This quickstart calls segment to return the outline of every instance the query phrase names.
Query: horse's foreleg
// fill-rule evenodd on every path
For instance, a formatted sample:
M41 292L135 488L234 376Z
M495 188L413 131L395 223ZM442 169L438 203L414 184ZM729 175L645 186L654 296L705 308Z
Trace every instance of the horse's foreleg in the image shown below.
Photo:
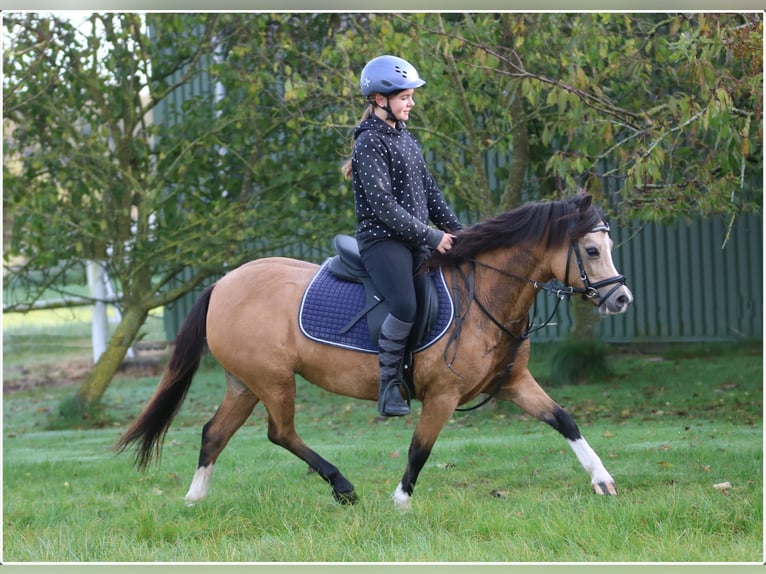
M407 466L401 481L392 497L397 508L404 509L409 508L416 481L430 454L437 438L444 425L452 414L458 403L457 398L453 398L443 395L423 399L422 411L409 448Z
M613 479L598 456L583 437L572 417L559 405L548 396L526 369L523 374L515 378L503 388L498 398L512 401L529 414L548 424L564 436L581 464L590 475L593 488L597 494L606 495L616 495L617 491Z
M198 463L191 485L185 497L187 504L193 504L204 499L208 492L216 460L234 434L249 417L258 401L257 397L253 393L231 374L227 373L227 390L222 403L214 415L203 428L202 435L202 441Z

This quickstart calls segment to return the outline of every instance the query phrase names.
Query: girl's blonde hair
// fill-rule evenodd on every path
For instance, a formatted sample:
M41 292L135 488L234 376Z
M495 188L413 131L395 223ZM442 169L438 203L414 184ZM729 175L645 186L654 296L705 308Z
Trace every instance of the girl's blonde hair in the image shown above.
M352 159L349 157L343 164L341 167L341 171L345 179L352 179ZM367 105L358 123L361 123L373 115L373 105Z

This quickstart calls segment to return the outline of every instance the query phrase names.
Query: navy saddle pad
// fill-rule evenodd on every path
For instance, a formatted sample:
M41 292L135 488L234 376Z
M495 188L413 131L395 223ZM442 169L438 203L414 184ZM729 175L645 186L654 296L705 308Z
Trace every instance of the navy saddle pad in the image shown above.
M372 341L366 317L362 317L348 330L348 324L363 310L366 300L365 288L362 284L341 280L328 270L329 258L320 268L306 289L301 304L299 314L299 325L302 332L308 338L318 342L358 351L377 353L377 341ZM431 278L438 294L439 302L439 310L437 318L428 334L413 352L419 352L432 345L443 336L451 324L454 314L454 307L441 269L431 271Z

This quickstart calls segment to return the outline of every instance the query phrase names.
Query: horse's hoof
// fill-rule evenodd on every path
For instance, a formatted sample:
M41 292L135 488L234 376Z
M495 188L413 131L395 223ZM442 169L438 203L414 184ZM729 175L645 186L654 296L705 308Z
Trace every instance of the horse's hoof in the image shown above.
M412 497L403 490L401 483L400 483L392 497L396 508L403 511L410 509L411 505Z
M342 505L346 505L355 504L358 499L356 494L354 490L346 492L333 491L333 495L336 501Z
M617 496L617 492L615 484L612 482L600 482L592 484L596 494L608 496Z

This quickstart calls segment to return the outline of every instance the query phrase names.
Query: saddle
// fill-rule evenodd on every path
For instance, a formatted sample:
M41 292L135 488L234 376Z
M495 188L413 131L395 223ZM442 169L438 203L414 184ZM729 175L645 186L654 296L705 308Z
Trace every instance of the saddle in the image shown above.
M343 334L353 328L356 323L366 317L371 342L377 342L382 324L389 312L385 300L377 292L362 261L355 238L347 235L337 235L334 239L336 254L327 261L327 269L332 275L344 281L363 284L365 293L365 303L361 310L340 330L339 334ZM437 323L440 309L439 294L430 274L418 273L414 276L417 304L417 315L408 342L408 350L413 351L427 343L426 338Z

